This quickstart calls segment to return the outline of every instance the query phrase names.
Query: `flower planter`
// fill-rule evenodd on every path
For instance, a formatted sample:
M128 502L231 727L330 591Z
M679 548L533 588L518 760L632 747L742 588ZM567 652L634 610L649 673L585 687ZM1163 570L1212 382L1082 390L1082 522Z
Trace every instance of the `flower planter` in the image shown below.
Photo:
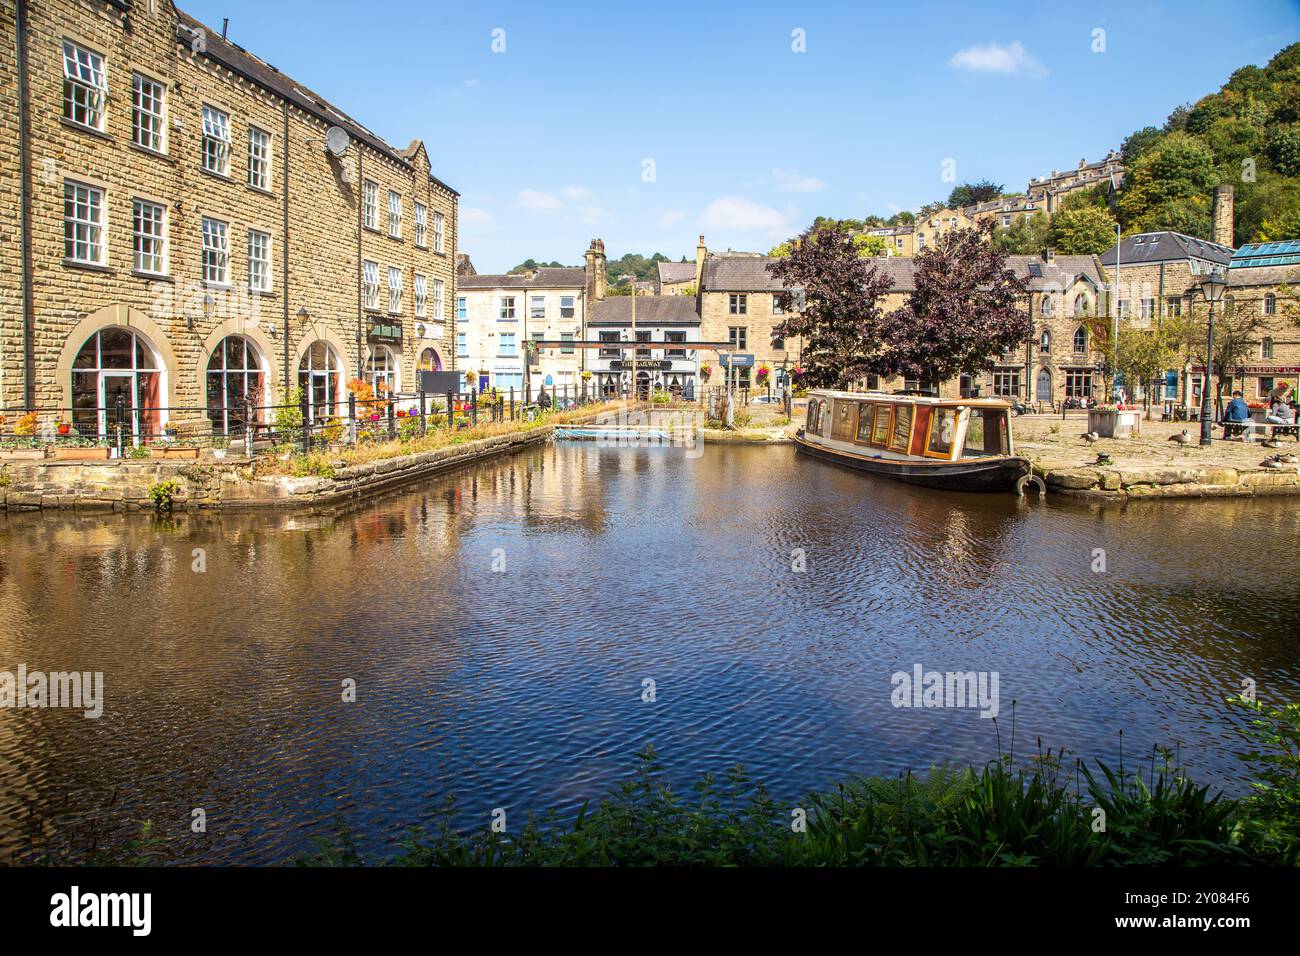
M32 449L0 449L0 461L17 461L42 460L46 458L46 450L43 448L36 448Z
M108 461L110 448L106 447L57 447L53 451L52 458L57 461Z
M1090 409L1088 413L1088 431L1095 433L1100 437L1115 438L1126 438L1141 434L1141 413L1139 409L1121 410Z

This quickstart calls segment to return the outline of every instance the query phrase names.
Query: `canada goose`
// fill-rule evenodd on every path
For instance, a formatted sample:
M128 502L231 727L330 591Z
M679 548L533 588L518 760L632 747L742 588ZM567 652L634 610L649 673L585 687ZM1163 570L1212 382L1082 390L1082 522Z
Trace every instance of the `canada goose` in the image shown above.
M1098 433L1094 432L1087 432L1082 435L1081 438L1090 445L1096 442L1100 437Z
M1169 436L1168 440L1182 444L1187 445L1192 443L1192 439L1187 429L1183 429L1180 433Z

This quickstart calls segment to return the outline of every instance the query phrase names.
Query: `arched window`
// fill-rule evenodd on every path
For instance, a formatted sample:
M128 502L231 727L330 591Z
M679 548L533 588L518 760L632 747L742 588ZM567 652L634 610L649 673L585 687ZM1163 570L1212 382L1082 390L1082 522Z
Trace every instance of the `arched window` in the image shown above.
M309 347L299 364L299 384L307 398L309 418L313 422L332 416L339 400L342 363L332 347L324 341L317 340Z
M130 327L110 326L90 335L74 359L72 375L72 424L81 435L113 436L121 412L126 437L145 440L160 433L165 414L161 407L162 379L161 364L152 346Z
M256 405L264 404L265 371L260 355L253 343L244 336L230 335L217 344L208 362L206 374L206 390L208 417L212 422L214 431L221 434L240 433L246 424L245 405L246 400Z
M1041 301L1041 312L1043 316L1050 317L1054 315L1055 306L1053 298L1051 294L1043 294Z
M1261 357L1264 359L1272 359L1274 356L1274 340L1270 337L1266 337L1262 340L1261 347Z
M1079 326L1076 330L1073 337L1073 348L1075 353L1084 354L1087 350L1087 331L1083 326Z
M398 388L398 361L393 351L385 345L374 345L368 352L366 367L366 380L372 387L376 396L393 394Z
M431 348L425 348L422 352L419 359L418 366L418 371L440 371L442 368L441 359L435 349Z
M1074 300L1074 315L1077 317L1082 317L1089 314L1089 304L1087 296L1083 293L1079 293Z
M1044 327L1041 332L1039 341L1040 349L1040 353L1050 353L1051 349L1051 341L1052 337L1050 329Z
M1272 293L1268 293L1264 295L1263 306L1263 313L1266 315L1276 315L1276 296Z

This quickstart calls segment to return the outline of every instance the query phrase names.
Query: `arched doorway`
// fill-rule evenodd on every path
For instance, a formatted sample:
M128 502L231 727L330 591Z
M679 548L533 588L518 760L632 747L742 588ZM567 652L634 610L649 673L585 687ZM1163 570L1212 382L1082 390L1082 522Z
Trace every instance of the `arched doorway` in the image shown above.
M430 347L423 349L420 355L417 366L417 371L441 371L443 366L439 355L436 350Z
M214 348L207 364L205 386L207 411L215 434L241 434L247 424L246 401L258 406L266 403L267 368L265 360L254 343L244 335L235 334L224 337Z
M644 371L638 371L636 387L638 400L645 400L649 398L650 393L651 375Z
M72 363L72 423L80 435L108 437L119 422L124 426L124 436L128 435L135 441L147 440L159 434L166 419L166 409L162 409L163 381L163 363L151 343L129 326L109 326L92 333L81 346Z
M299 384L307 401L309 421L315 422L333 415L340 399L343 364L337 353L329 343L318 339L304 352L299 365Z
M1052 401L1053 394L1052 389L1052 376L1050 370L1041 367L1036 377L1035 394L1039 401Z
M399 387L398 360L393 350L386 345L373 345L368 351L366 367L366 380L373 390L376 397L383 395L391 395L397 392Z

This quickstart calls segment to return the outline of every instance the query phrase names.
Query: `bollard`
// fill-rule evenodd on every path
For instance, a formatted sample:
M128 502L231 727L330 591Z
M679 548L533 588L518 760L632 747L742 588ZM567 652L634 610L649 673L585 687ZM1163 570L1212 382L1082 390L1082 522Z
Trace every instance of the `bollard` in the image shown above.
M426 393L422 388L418 393L419 409L420 434L423 438L427 435L426 400Z
M394 414L394 402L390 399L387 404L387 426L388 436L390 440L394 438L396 433Z
M510 387L510 417L511 421L515 420L516 411L515 406L515 397L513 384Z
M478 397L476 388L471 387L470 396L471 394L471 426L477 426Z
M453 393L449 390L447 393L447 422L449 430L454 429L454 398Z
M122 458L124 454L124 437L123 432L125 424L125 396L121 394L117 394L115 401L115 413L117 426L118 446L118 457Z
M348 399L348 444L354 448L357 443L357 429L356 398L355 393L349 392Z
M245 457L253 458L253 447L256 417L256 409L254 404L250 399L246 397L245 408L245 432L244 436L245 452Z

